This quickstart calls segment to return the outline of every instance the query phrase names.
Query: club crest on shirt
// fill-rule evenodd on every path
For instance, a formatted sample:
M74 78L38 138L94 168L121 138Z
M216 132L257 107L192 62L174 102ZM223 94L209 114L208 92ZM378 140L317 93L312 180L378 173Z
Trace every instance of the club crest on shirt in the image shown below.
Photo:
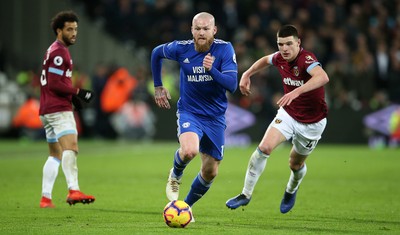
M277 118L276 120L275 118L275 123L278 124L279 124L283 121L282 120Z
M293 69L293 73L295 76L299 76L299 71L298 66L295 66Z

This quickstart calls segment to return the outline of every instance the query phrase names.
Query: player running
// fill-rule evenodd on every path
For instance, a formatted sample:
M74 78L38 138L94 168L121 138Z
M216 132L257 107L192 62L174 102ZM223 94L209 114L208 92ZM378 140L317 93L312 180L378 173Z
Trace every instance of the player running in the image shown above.
M193 180L191 189L184 200L190 207L201 198L209 189L218 173L218 168L224 153L224 131L226 126L225 113L228 104L226 95L226 91L233 93L237 87L237 67L234 49L230 43L213 37L217 32L214 18L210 13L202 12L193 17L191 31L194 39L183 41L174 41L157 46L152 50L151 63L155 89L155 102L161 108L170 109L169 99L171 98L169 92L162 84L161 75L162 59L176 60L180 66L180 98L177 105L177 113L178 135L180 147L174 154L173 167L170 171L166 188L167 199L172 200L178 200L180 186L184 169L199 152L202 160L200 173Z
M245 178L244 186L241 194L226 201L226 207L233 209L247 205L250 201L255 186L260 176L266 167L267 161L272 152L278 145L287 140L292 139L293 146L290 153L289 164L291 171L290 177L283 196L280 207L281 213L286 213L290 211L295 204L296 196L300 184L307 172L307 168L305 161L307 157L315 148L326 126L327 106L325 102L323 86L329 82L329 78L323 69L313 53L307 51L300 47L301 40L299 38L297 29L291 25L285 25L277 32L277 44L280 51L263 57L255 62L248 70L244 72L241 78L239 86L242 94L247 96L251 94L250 86L251 84L250 77L265 68L273 65L278 69L281 76L284 89L284 96L276 102L280 107L276 116L267 129L263 138L258 147L253 153L250 158Z

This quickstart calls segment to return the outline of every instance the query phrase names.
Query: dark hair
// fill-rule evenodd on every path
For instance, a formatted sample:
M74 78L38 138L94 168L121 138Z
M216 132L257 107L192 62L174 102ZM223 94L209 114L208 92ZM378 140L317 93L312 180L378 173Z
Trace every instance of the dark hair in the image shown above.
M51 22L51 26L56 36L57 34L57 29L63 29L65 24L65 22L79 22L78 17L76 13L72 11L61 11L55 16L54 17Z
M299 37L298 32L296 27L292 25L285 25L281 27L277 34L277 37L287 37L292 36L296 38L298 38Z

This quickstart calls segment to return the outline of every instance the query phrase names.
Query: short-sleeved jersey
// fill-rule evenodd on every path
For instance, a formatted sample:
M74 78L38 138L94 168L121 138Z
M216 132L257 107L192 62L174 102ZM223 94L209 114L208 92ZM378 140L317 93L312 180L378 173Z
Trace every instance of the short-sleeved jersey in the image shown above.
M163 45L163 54L166 59L175 60L180 64L180 98L178 102L178 110L210 117L224 115L227 108L227 104L226 89L221 85L214 81L212 76L208 73L203 66L203 59L209 52L214 58L213 67L222 73L237 73L237 67L235 55L233 47L231 43L219 39L215 39L208 52L200 53L195 50L194 44L194 40L178 41L174 41Z
M271 63L277 67L282 78L285 95L300 86L306 83L311 77L311 76L308 72L316 66L321 66L314 54L301 48L299 53L295 60L291 62L287 62L278 51L273 55ZM325 96L324 87L321 87L302 94L291 102L290 106L284 106L285 111L296 120L302 123L314 123L321 120L327 116L328 110L325 100Z
M73 65L71 57L68 48L58 41L55 41L48 49L44 57L44 60L42 66L42 71L40 79L41 89L39 114L41 115L63 111L72 111L72 106L71 101L73 92L71 92L72 88L72 79L71 81ZM54 84L56 82L66 88L63 92L52 90L52 83Z

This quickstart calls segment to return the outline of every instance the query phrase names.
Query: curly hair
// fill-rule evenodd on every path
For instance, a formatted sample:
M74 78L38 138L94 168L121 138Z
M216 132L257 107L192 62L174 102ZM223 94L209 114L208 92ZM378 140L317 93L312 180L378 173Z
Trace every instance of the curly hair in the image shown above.
M62 11L58 13L57 14L51 21L51 26L56 36L57 34L57 29L63 29L65 22L79 22L78 17L76 13L72 11Z

